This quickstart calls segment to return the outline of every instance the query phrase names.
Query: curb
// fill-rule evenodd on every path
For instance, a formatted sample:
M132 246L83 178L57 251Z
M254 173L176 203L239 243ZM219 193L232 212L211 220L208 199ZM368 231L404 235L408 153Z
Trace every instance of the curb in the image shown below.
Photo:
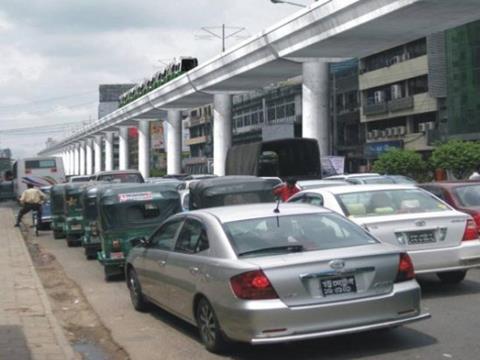
M41 301L43 305L45 310L45 314L49 321L51 325L58 342L58 344L61 348L64 354L66 359L71 360L75 360L79 358L75 356L75 354L69 342L65 336L61 327L58 321L54 315L51 308L47 293L46 292L33 264L31 257L22 235L19 229L15 230L18 232L21 240L21 245L28 259L29 267L31 271L33 277L35 281L38 285L38 289ZM11 213L12 215L13 211L12 209Z

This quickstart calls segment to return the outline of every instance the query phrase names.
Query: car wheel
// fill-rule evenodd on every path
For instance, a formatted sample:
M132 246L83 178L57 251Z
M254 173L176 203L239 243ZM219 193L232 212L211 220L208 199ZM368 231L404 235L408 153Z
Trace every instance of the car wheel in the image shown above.
M218 320L212 307L210 303L203 297L198 303L196 310L196 315L197 323L199 330L200 336L204 345L208 351L215 353L219 353L226 349L226 342L224 337L221 331Z
M467 271L451 271L447 272L443 272L437 273L437 275L442 282L448 284L457 284L463 281L466 275Z
M140 283L134 269L129 269L127 277L127 284L130 294L132 304L136 311L145 312L148 308L148 302L146 301L142 292Z

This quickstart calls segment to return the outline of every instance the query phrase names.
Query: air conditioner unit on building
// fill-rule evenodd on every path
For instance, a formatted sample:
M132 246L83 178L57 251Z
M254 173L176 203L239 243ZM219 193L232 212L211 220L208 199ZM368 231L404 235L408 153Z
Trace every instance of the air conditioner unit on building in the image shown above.
M426 132L427 128L427 127L426 123L420 123L418 127L419 127L419 132Z
M392 99L398 99L403 97L402 86L399 84L395 84L391 86L391 95Z
M398 126L397 129L397 134L398 136L402 136L406 134L406 126Z
M374 94L374 100L375 104L380 104L385 102L385 95L384 91L380 91L375 91Z
M387 137L390 137L394 135L394 128L387 128L385 131Z
M380 131L378 130L373 130L371 131L373 138L378 138L380 134Z
M434 130L435 126L435 122L427 122L426 124L425 122L427 130Z
M386 136L386 131L384 130L379 130L379 137L381 138L385 138Z
M373 133L372 131L368 131L367 134L367 139L370 140L374 138Z

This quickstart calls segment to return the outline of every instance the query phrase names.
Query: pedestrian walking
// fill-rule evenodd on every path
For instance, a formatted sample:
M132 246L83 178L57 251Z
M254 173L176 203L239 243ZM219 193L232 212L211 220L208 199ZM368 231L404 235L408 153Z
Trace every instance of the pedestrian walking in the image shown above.
M18 214L16 223L14 227L18 227L24 215L33 210L37 212L37 223L40 224L41 222L41 206L43 202L48 198L43 192L36 188L31 184L27 184L27 188L22 194L20 198L20 203L22 206Z
M285 183L283 183L275 187L273 190L274 195L280 197L280 199L284 202L286 201L292 196L300 191L299 187L296 184L297 180L293 178L288 178Z

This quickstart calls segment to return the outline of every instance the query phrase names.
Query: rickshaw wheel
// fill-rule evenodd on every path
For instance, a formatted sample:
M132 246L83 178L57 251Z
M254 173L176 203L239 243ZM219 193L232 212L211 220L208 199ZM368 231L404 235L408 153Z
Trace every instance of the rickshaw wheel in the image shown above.
M130 294L131 301L134 308L138 311L143 312L148 310L148 302L145 298L142 293L141 286L135 271L133 268L129 268L127 276L127 284Z

